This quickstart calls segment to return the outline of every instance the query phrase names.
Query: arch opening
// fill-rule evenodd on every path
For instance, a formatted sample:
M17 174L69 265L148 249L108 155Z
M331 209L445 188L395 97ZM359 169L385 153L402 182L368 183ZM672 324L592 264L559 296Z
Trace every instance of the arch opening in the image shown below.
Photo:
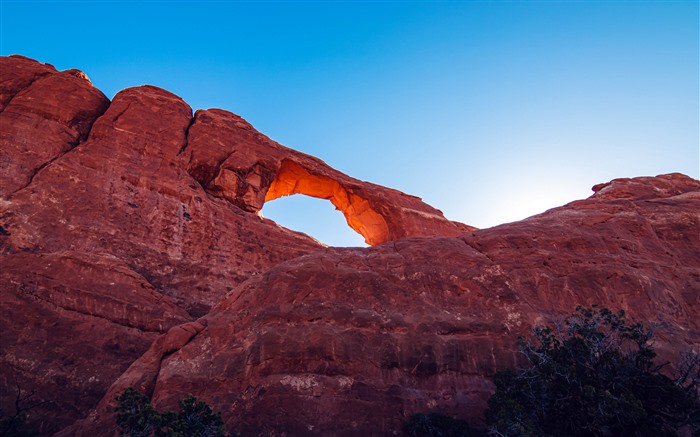
M265 203L261 212L263 217L274 220L278 224L292 230L302 232L312 237L325 245L336 247L367 247L363 237L347 226L345 218L331 203L326 200L299 194L281 197Z
M298 194L329 200L345 217L347 224L364 238L367 245L374 245L382 243L388 240L388 227L385 219L372 208L367 200L353 193L342 186L337 181L325 176L314 175L297 163L284 159L276 177L271 184L265 196L265 203L280 197Z

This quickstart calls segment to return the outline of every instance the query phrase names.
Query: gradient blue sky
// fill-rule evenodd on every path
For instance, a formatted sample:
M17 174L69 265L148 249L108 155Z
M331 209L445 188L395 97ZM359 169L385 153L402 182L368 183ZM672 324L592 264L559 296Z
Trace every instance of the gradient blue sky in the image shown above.
M443 211L448 218L481 227L517 220L591 194L590 186L615 178L681 172L699 179L699 5L697 1L398 1L371 2L97 1L1 1L0 6L0 55L22 54L64 69L81 68L109 98L125 87L147 84L158 85L183 97L194 109L217 107L238 113L275 141L318 157L346 174L414 194ZM288 227L308 233L331 245L355 245L363 243L329 202L296 196L267 203L262 213Z

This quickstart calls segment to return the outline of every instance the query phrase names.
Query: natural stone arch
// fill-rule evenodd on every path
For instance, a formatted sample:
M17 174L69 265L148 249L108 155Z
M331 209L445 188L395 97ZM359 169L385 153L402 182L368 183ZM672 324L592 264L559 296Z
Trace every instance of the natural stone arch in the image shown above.
M351 192L329 177L312 174L305 168L291 160L283 160L276 177L271 184L265 196L265 202L284 196L300 194L328 200L344 215L349 226L364 237L366 244L374 245L389 241L389 232L387 224L384 218L372 208L367 200Z

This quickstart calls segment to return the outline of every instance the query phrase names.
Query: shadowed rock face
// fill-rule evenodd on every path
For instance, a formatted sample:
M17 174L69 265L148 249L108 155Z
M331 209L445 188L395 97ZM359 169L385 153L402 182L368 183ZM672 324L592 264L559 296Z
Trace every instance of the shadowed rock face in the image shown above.
M700 345L700 275L700 182L677 174L644 179L617 180L594 196L519 222L467 233L458 237L408 238L366 249L326 249L278 265L244 283L197 323L203 328L176 351L167 354L154 344L147 357L160 356L159 374L141 372L140 360L113 385L91 420L83 422L69 432L99 433L109 421L109 400L131 384L151 393L155 405L173 408L184 393L195 393L222 411L228 427L247 435L392 435L400 432L402 421L415 412L437 411L482 423L482 414L493 388L490 378L496 370L517 365L516 339L538 324L565 317L578 305L597 304L627 311L631 319L657 325L656 345L661 360L676 360L682 350L697 350Z
M407 210L406 217L372 218L387 225L380 237L365 233L374 243L406 235L456 235L467 226L447 221L440 212L409 195L355 180L334 170L319 160L273 143L236 115L220 110L200 111L193 117L191 108L176 95L152 86L125 89L110 102L79 70L60 71L22 56L0 57L0 310L0 407L5 415L13 413L17 384L41 404L30 411L30 424L44 434L50 434L86 415L116 378L149 347L158 334L203 315L243 281L279 263L323 248L308 236L279 227L255 214L262 206L268 189L290 162L366 203L388 202L390 208L373 207L385 216L398 207ZM361 216L359 231L372 225L354 203L342 205L349 217Z
M436 411L479 422L493 388L490 378L496 370L516 364L515 339L533 327L570 314L577 304L626 309L631 319L658 325L656 346L662 358L674 360L680 351L700 348L700 182L679 174L617 180L594 187L595 195L520 222L479 230L446 220L440 212L412 196L350 178L314 158L273 143L236 115L220 110L192 111L180 98L151 85L123 90L110 103L78 71L62 72L22 57L2 58L0 87L3 178L0 219L0 409L12 413L17 383L42 404L31 410L29 424L44 435L114 435L113 398L129 385L144 391L158 408L176 408L177 400L192 393L222 413L228 429L248 435L394 435L410 413ZM348 224L375 246L368 248L324 248L310 238L255 215L266 201L296 192L327 199L345 214Z

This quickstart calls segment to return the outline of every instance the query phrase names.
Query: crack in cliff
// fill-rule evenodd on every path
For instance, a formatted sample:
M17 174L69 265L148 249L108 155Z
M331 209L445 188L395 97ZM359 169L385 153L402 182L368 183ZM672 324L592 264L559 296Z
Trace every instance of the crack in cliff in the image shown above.
M216 166L217 173L221 170L221 166L237 152L236 148L229 153L224 158L219 161L218 162Z
M96 122L103 117L106 112L111 105L111 101L108 101L103 110L89 123L89 127L84 138L80 136L79 131L77 138L67 143L68 148L39 166L33 170L26 183L22 186L7 194L6 199L9 200L17 193L27 188L33 182L35 177L43 170L82 144L88 141L93 128Z
M24 87L12 95L0 112L1 115L11 104L14 99L25 91L29 89L34 83L46 77L58 73L56 72L44 72L39 75L33 79Z
M292 303L296 305L302 305L303 303L306 299L308 297L313 293L314 289L312 287L310 290L303 295L299 301L295 298Z
M235 148L223 158L217 161L217 162L214 167L215 171L213 172L214 176L212 180L216 178L218 176L222 169L222 165L236 153L238 152ZM207 185L212 182L211 181L207 181ZM241 177L237 175L239 178Z
M149 271L144 268L140 268L139 266L132 262L125 262L126 265L130 271L135 273L138 277L148 284L157 292L163 296L165 296L163 288L156 285L154 280Z
M148 386L146 396L150 399L152 399L163 366L163 362L170 356L176 353L185 347L202 332L206 329L206 326L199 325L203 327L198 331L195 327L195 332L182 344L176 347L172 350L163 351L160 355L158 362L158 366ZM194 323L199 323L195 321L196 322L188 322L185 324L177 326L171 329L179 328L184 330L183 325L190 326ZM167 337L170 332L170 330L164 334ZM153 342L157 341L157 339Z
M459 238L459 239L463 241L464 243L475 251L487 258L490 261L495 264L498 264L488 253L472 244L463 237Z
M211 183L218 177L222 169L222 165L232 156L238 151L234 149L223 158L219 160L213 168L215 169L211 172L211 176L198 177L190 171L189 165L195 155L191 154L188 160L188 167L186 170L190 177L200 185L207 195L222 199L234 206L236 206L235 210L241 210L228 199L220 196L220 190L212 190L210 187ZM240 178L237 174L236 176Z
M73 150L80 144L80 140L75 140L68 143L69 147L68 149L61 152L56 156L45 162L38 167L34 169L29 177L27 182L20 187L13 191L9 193L6 197L7 200L10 200L14 195L30 186L33 182L36 176L43 170L55 162L69 152Z
M131 105L131 101L129 101L124 109L122 110L113 117L115 118L112 118L111 123L113 126L113 127L117 127L115 126L114 126L123 115L128 111Z
M184 132L184 143L180 148L176 155L177 156L181 155L186 149L188 147L189 143L189 134L190 128L194 125L196 117L193 115L190 119L190 120Z
M97 122L99 120L103 117L111 106L112 102L112 101L108 99L103 111L98 114L97 115L92 121L89 125L89 128L88 128L84 138L81 142L87 142L90 138L91 133L93 128Z

